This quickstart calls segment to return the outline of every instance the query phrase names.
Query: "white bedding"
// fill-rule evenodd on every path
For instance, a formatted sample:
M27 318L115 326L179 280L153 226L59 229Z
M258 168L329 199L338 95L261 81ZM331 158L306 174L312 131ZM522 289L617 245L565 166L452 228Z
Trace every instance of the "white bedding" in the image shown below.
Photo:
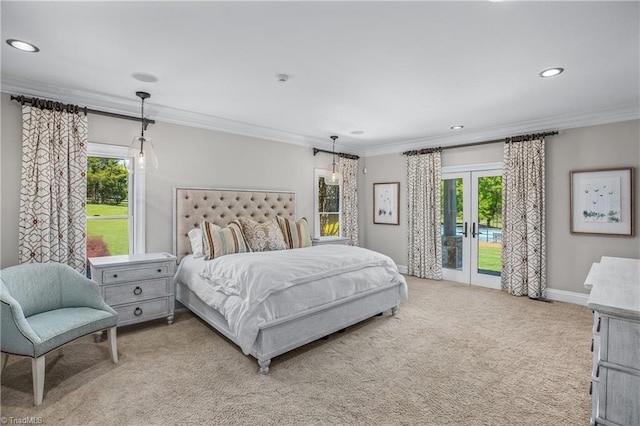
M407 299L407 286L404 277L399 273L395 264L389 257L363 248L339 245L323 245L306 248L276 251L233 254L206 261L189 255L182 260L176 274L176 280L185 284L206 303L221 313L225 318L237 344L248 354L258 334L260 327L270 321L296 313L378 287L394 283L401 284L401 300Z

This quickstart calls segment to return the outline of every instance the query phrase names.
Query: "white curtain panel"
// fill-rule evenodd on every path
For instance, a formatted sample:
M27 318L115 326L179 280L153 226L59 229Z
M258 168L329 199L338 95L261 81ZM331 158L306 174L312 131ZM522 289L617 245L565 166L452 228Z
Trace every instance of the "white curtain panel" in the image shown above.
M23 145L20 207L19 258L20 263L33 262L56 262L68 264L81 273L85 271L85 213L87 152L88 125L86 115L39 108L24 104L22 108L23 126Z
M441 150L436 150L425 154L411 155L407 156L407 179L408 263L408 273L418 277L438 280L442 279L442 250L440 224Z
M546 249L545 226L545 143L543 138L521 142L508 142L504 144L503 199L503 217L502 288L517 297L526 295L534 299L546 298Z
M358 174L358 160L341 157L339 159L339 168L342 173L342 236L348 239L348 245L359 246L358 223L358 195L357 190L358 184L357 180Z

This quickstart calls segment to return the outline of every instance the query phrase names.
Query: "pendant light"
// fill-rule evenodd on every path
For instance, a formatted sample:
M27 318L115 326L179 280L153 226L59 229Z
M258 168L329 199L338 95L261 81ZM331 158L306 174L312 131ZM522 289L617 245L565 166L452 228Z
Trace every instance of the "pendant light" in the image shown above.
M150 98L150 93L139 91L135 93L141 100L141 135L133 138L128 153L132 159L131 170L148 171L150 172L157 171L158 167L158 163L154 148L151 139L143 134L147 125L144 116L144 100Z
M332 157L331 170L332 172L329 178L325 178L325 183L328 185L339 185L339 174L338 165L336 162L335 146L335 142L338 137L334 135L329 137L333 140Z

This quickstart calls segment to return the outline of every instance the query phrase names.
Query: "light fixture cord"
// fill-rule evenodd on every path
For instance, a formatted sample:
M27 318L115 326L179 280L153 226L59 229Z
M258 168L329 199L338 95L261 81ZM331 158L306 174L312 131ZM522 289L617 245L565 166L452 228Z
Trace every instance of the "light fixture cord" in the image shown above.
M140 152L140 157L144 156L143 148L144 140L144 126L145 122L144 115L144 101L145 101L144 97L141 97L142 102L141 103L141 125Z
M333 138L332 158L332 173L336 174L335 173L335 142L336 138Z

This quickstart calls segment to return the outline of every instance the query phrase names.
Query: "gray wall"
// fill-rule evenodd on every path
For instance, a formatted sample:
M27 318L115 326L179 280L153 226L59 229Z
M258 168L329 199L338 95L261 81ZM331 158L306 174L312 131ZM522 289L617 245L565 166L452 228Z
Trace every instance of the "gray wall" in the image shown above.
M159 122L150 126L147 134L153 139L160 163L160 172L147 177L147 251L172 251L172 188L176 186L202 186L228 188L274 189L292 190L297 193L298 216L313 217L313 168L325 168L330 162L330 157L325 155L312 156L311 148ZM640 258L640 237L619 237L570 235L569 230L569 170L631 166L636 168L635 187L636 207L640 185L640 120L567 130L547 140L547 208L548 284L550 288L585 293L582 284L591 264L603 255ZM361 245L389 255L400 265L406 265L406 173L405 158L400 154L367 157L360 161L359 193ZM2 93L1 115L2 123L0 154L0 219L0 266L6 267L17 263L19 194L20 188L21 129L20 106ZM400 226L372 225L373 182L400 182ZM89 115L89 141L126 146L139 129L138 123ZM497 162L503 158L500 144L443 151L443 166ZM640 226L640 208L635 208L636 229ZM362 173L363 166L367 168L367 174Z
M633 258L640 258L640 209L638 205L640 197L640 121L629 121L618 123L566 130L555 136L548 138L546 146L547 258L547 279L549 288L580 293L586 293L583 283L592 263L599 260L603 255ZM636 232L634 237L571 235L569 231L569 171L574 170L608 168L615 167L635 167L635 183L634 187ZM406 245L406 159L400 154L366 157L367 172L364 193L366 199L372 200L373 182L401 182L401 201L400 226L374 225L370 206L366 211L366 223L364 229L367 247L389 255L400 265L406 265L407 260ZM443 151L442 167L471 164L498 162L502 161L502 144L481 146Z
M297 216L313 219L313 168L327 168L331 161L330 155L320 154L314 157L311 148L295 145L159 122L155 122L145 134L151 137L157 152L160 167L157 173L146 175L146 248L147 252L160 251L172 252L172 206L173 188L177 186L197 186L201 187L294 190L297 195ZM21 107L6 94L2 94L1 182L0 233L2 249L0 253L0 266L5 267L18 263L18 226L21 167ZM89 141L117 145L128 145L130 141L140 130L139 123L89 114Z

